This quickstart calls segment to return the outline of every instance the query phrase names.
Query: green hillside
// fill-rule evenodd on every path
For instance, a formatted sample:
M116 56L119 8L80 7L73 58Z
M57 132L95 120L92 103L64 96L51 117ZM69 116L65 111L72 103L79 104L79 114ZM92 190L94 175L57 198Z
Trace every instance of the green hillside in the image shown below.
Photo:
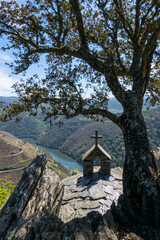
M103 135L103 139L99 140L101 145L110 154L112 158L111 165L112 167L123 166L124 156L125 155L124 150L124 145L122 133L121 131L115 124L108 120L105 121L104 124L96 122L90 121L82 121L80 117L73 120L66 121L64 125L60 127L55 126L50 132L45 134L38 140L38 144L48 147L53 148L58 148L62 152L68 154L75 160L81 162L82 155L94 144L94 140L89 137L94 134L95 130L99 130L99 134ZM153 148L155 151L160 145L160 109L153 109L148 111L144 111L144 116L147 126L150 141Z
M95 130L99 130L99 133L103 135L103 139L99 142L112 156L112 166L122 166L122 157L124 146L121 133L119 129L115 125L109 121L105 121L104 124L96 122L90 121L83 121L79 118L77 118L73 121L67 121L63 126L59 127L55 126L53 130L46 134L41 137L37 142L41 145L52 148L58 148L60 151L69 155L75 160L81 163L81 159L83 154L94 144L94 140L89 137L94 134Z
M72 157L75 160L81 163L81 159L83 154L94 144L94 140L89 137L94 134L95 130L99 130L99 134L103 135L103 139L100 140L100 143L105 149L112 157L111 167L123 166L124 156L124 144L122 135L121 131L115 124L110 121L106 119L103 123L94 122L93 120L86 119L85 117L81 116L65 121L62 126L55 125L51 126L47 123L42 121L43 117L40 113L37 117L32 117L27 113L22 113L22 122L15 123L13 120L9 122L4 123L0 122L0 130L7 131L20 138L32 138L37 141L38 144L43 146L60 150L63 153L65 153ZM160 145L160 109L152 109L144 112L144 117L146 122L150 140L152 146L155 151ZM114 111L118 112L122 111L121 105L111 98L109 107ZM11 99L6 101L11 102Z

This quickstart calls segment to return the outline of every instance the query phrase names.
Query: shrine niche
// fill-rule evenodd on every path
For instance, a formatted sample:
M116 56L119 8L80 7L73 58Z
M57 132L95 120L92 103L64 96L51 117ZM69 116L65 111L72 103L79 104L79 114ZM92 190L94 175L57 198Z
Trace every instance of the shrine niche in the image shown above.
M98 131L96 131L95 134L95 136L91 136L91 138L95 138L95 143L84 155L82 159L83 163L83 173L84 177L89 176L93 174L94 163L94 159L97 158L99 158L100 162L100 170L99 170L101 174L104 174L110 176L110 163L111 157L98 143L98 139L102 138L103 137L98 135Z

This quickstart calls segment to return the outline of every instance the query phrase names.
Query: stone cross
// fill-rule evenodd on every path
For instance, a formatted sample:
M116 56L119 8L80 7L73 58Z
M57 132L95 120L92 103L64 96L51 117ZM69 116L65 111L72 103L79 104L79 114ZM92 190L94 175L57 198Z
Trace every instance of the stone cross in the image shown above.
M95 131L95 135L92 135L91 138L95 138L95 143L96 147L98 144L98 140L99 138L103 138L103 136L102 135L98 135L98 131Z

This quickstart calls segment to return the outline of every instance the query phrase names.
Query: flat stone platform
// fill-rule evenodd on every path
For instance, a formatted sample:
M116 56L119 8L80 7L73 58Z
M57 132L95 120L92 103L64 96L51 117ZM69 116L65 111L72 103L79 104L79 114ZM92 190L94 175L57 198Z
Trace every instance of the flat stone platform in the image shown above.
M92 211L97 211L103 215L109 210L113 202L117 203L119 197L122 193L122 170L119 168L111 169L111 176L102 175L98 172L99 168L95 166L93 175L90 177L83 177L83 174L81 173L68 178L63 179L64 189L64 194L62 199L62 203L60 209L59 216L64 223L68 222L76 218L81 218L85 216Z

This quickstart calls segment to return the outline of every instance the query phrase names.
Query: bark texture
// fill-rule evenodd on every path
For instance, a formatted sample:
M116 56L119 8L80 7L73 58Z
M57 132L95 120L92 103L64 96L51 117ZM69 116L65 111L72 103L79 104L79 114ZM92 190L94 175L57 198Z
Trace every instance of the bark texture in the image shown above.
M140 102L135 101L138 100L133 98L127 101L124 105L124 112L121 118L121 127L124 137L126 154L125 159L123 177L123 196L119 202L121 208L130 219L135 223L143 225L156 225L158 228L160 221L160 190L158 182L158 176L157 169L156 160L149 143L147 131L145 123L141 111L141 106Z

